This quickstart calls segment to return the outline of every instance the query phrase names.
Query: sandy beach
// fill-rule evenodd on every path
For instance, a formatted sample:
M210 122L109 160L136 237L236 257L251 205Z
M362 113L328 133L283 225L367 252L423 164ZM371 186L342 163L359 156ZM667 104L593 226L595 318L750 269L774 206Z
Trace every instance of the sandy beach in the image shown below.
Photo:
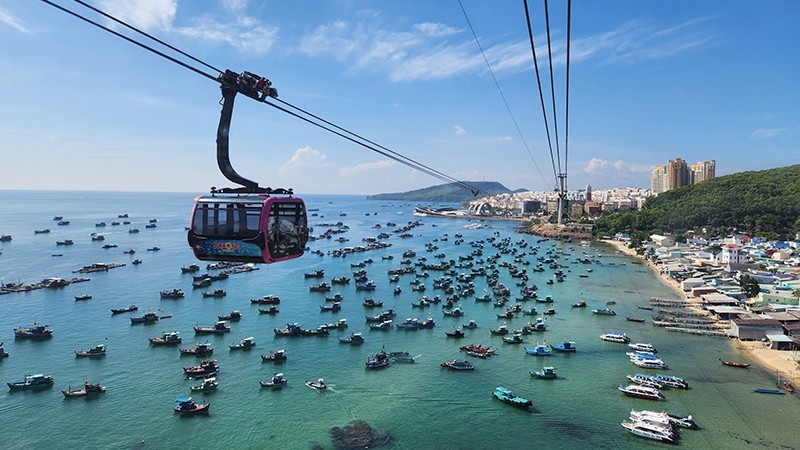
M731 341L744 356L751 358L755 363L772 372L779 372L782 380L788 380L794 385L800 387L800 362L794 352L773 350L765 347L763 342ZM670 287L677 294L678 298L691 299L680 287L680 283L668 276L661 273L658 267L649 261L645 262L654 269L662 283ZM613 246L618 250L627 255L640 260L645 260L623 242L611 240L601 240L603 242Z

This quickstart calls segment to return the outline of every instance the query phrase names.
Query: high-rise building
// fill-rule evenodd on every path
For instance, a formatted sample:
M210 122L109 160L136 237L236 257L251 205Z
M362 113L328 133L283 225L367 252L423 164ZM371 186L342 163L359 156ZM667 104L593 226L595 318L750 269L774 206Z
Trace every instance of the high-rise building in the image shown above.
M709 161L704 161L696 163L691 166L691 184L696 184L706 180L715 178L715 160L711 160Z
M658 166L653 169L651 176L651 192L655 195L662 193L669 189L667 182L668 180L666 176L666 166Z
M686 163L683 159L677 158L673 160L669 160L667 166L667 174L669 181L669 189L676 189L680 187L688 186L690 183L689 170Z
M592 201L592 188L590 184L586 186L585 191L584 199L588 202Z

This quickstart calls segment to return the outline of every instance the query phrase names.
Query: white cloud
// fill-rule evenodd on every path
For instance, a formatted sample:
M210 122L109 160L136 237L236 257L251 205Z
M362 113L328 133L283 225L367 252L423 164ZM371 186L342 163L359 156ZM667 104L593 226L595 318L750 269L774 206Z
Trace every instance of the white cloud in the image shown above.
M167 31L171 29L177 10L177 0L99 0L99 8L109 14L142 29L149 31Z
M238 12L242 11L246 8L247 4L247 0L222 0L223 7L228 11L233 12Z
M604 175L609 176L615 173L624 173L637 174L648 173L653 170L653 166L634 164L619 160L613 162L598 158L591 158L580 171L586 174L600 176Z
M266 53L276 41L278 29L274 27L262 25L252 18L243 16L238 18L233 22L223 23L209 17L197 18L193 20L190 26L179 27L174 30L179 34L197 39L218 43L226 43L239 50L242 54L259 55Z
M796 131L800 128L796 127L794 128L760 128L753 131L750 135L751 138L770 138L790 134Z
M315 149L309 146L305 146L297 149L291 158L279 167L280 171L283 172L293 169L297 169L309 166L317 165L326 159L326 155Z
M0 7L0 23L4 23L17 30L23 33L28 34L33 34L21 21L6 10Z
M344 167L339 170L339 174L343 176L350 176L366 172L377 171L397 166L398 162L391 160L381 160L379 161L362 163L355 166Z
M454 128L454 132L456 136L464 136L468 134L466 130L460 126L456 125L454 125L453 128Z
M446 36L459 33L461 32L461 30L443 25L445 24L437 23L426 22L424 23L416 24L412 27L416 30L433 37Z

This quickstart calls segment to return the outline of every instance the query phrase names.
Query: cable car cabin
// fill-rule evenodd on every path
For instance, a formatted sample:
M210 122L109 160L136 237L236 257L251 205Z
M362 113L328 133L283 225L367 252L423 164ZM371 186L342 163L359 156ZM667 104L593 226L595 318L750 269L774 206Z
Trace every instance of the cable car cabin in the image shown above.
M189 243L196 257L201 260L246 262L251 263L273 263L296 258L302 255L308 239L308 230L306 209L302 200L294 197L275 197L263 195L251 195L238 197L213 196L209 197L200 196L196 198L188 238Z

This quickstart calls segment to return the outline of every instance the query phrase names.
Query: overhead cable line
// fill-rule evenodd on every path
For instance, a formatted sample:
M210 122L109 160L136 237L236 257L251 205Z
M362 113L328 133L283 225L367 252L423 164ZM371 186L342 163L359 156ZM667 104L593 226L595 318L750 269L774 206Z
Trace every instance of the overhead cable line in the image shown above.
M567 173L568 151L569 121L569 99L570 77L570 53L571 31L571 4L572 0L567 0L567 38L566 61L566 89L565 112L565 140L564 163L564 172ZM566 178L564 188L566 190Z
M461 0L457 0L459 4L477 45L481 53L489 71L508 112L521 139L537 171L542 178L545 184L548 184L538 165L522 133L514 115L502 90L489 62L484 51Z
M538 87L539 95L549 148L550 152L551 160L556 186L558 186L558 173L556 169L555 157L553 152L553 148L548 124L547 115L541 83L541 79L538 65L530 16L527 0L524 0L524 5L530 43L531 47Z
M559 143L557 119L558 115L557 113L554 86L553 62L551 44L551 38L549 18L549 13L548 0L544 0L544 4L546 27L547 43L548 53L549 73L551 92L555 140L556 146L556 152L558 163L558 169L559 177L563 173L561 169L560 147Z
M282 103L342 131L338 132L334 129L269 102L260 99L259 101L339 136L359 145L414 169L443 181L452 183L470 191L475 197L480 193L489 193L429 167L412 159L390 150L356 134L284 101ZM42 2L112 34L128 42L136 45L213 81L219 82L218 78L174 57L122 34L88 18L48 0L41 0ZM79 0L73 0L78 3L132 30L157 42L176 52L218 72L223 73L216 68L130 25ZM383 151L376 147L383 147Z

